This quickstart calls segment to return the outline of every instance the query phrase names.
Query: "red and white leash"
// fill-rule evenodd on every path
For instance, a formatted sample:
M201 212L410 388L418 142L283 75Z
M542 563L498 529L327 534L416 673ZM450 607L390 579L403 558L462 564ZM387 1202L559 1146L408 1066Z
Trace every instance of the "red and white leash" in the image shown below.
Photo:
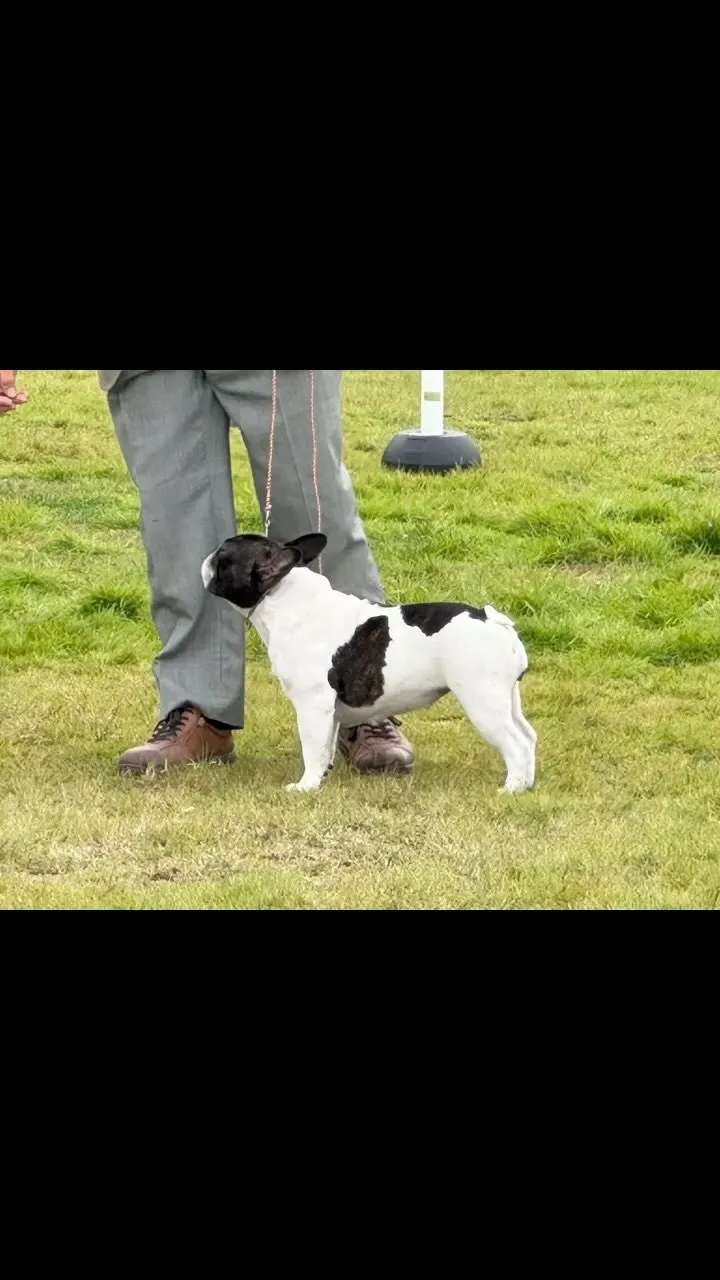
M271 415L265 509L265 536L269 538L272 510L273 474L278 405L278 370L272 370ZM313 478L317 515L317 527L315 532L322 533L322 512L319 485L318 454L318 446L315 411L315 371L310 370L310 422L312 441L313 465ZM318 561L319 572L322 573L322 556Z
M269 538L272 508L272 488L275 444L278 398L278 370L272 370L272 377L271 418L269 440L269 448L265 510L265 536Z

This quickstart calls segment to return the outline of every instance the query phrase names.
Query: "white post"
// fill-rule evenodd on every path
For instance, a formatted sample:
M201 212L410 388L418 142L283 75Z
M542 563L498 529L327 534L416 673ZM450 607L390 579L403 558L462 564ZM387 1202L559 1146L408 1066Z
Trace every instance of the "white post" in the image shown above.
M421 410L421 430L424 435L433 436L442 435L445 429L444 414L444 370L422 370Z
M387 447L383 456L383 465L397 470L436 473L448 473L461 469L479 467L483 464L481 455L473 439L460 431L445 427L444 396L445 370L421 370L421 421L419 431L416 426L398 433Z

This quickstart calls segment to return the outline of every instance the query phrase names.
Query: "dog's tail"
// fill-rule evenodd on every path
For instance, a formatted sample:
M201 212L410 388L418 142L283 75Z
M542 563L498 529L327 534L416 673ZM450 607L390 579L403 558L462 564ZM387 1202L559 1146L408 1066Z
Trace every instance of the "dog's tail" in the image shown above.
M512 619L501 613L495 609L490 605L485 605L484 610L488 621L504 626L509 629L516 630L516 626Z
M496 610L491 605L486 605L484 609L487 621L500 625L512 633L511 648L515 662L517 663L516 690L519 683L524 677L529 669L529 659L523 644L517 632L516 625L512 619Z

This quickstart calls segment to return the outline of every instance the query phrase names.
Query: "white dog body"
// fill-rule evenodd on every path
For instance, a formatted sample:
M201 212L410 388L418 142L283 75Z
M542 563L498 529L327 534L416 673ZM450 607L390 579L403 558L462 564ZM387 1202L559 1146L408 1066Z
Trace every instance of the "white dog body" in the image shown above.
M303 566L319 553L316 534L286 545L251 537L231 539L202 565L205 588L228 601L249 618L266 646L273 671L296 710L305 764L304 778L288 790L305 791L317 789L333 765L340 728L376 722L430 706L449 692L454 693L479 733L504 756L508 771L504 791L519 792L534 784L536 735L521 711L520 682L528 667L527 654L510 620L489 606L479 610L467 605L429 605L380 606L333 590L328 580ZM279 562L280 551L295 553L296 558Z

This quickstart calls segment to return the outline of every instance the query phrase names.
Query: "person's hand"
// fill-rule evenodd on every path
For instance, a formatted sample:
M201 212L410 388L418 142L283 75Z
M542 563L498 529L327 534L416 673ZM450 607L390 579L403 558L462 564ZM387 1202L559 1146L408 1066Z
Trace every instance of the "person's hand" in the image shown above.
M27 402L28 396L24 393L17 390L16 384L17 370L0 370L0 414L10 412L18 406Z

